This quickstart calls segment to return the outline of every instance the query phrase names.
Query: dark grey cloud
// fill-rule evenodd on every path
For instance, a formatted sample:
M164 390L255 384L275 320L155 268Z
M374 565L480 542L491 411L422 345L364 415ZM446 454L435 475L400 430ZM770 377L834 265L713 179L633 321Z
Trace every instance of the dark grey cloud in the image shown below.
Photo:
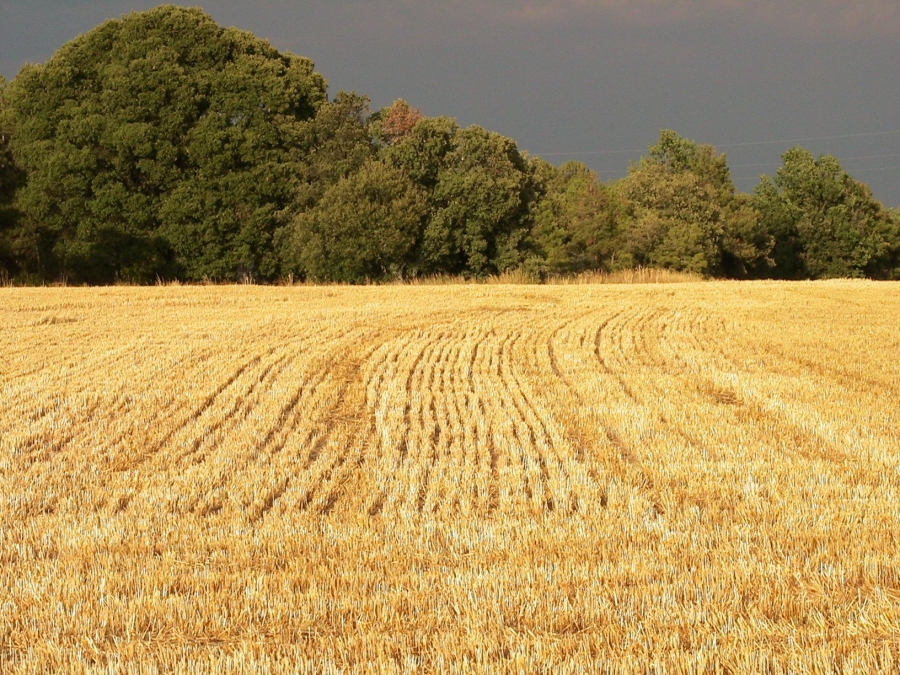
M718 22L731 21L794 35L799 33L820 38L900 37L900 6L893 0L855 0L851 3L844 0L526 0L507 3L508 14L522 21L537 23L552 21L593 20L601 17L633 25L671 25L710 21Z
M760 173L773 173L790 142L768 143L785 139L818 138L801 143L815 152L835 154L888 205L900 205L900 133L860 135L869 132L900 131L900 91L896 73L900 72L900 5L894 0L622 0L448 0L442 3L406 0L288 1L200 2L219 23L239 26L271 40L277 47L312 57L335 91L343 89L369 94L377 108L401 96L431 115L451 115L464 124L476 123L516 138L521 147L559 162L570 157L584 160L607 178L620 177L663 128L672 128L693 139L723 146L740 189L751 190ZM11 78L25 61L44 61L65 42L108 18L157 5L153 2L110 0L32 0L23 4L0 0L0 72Z

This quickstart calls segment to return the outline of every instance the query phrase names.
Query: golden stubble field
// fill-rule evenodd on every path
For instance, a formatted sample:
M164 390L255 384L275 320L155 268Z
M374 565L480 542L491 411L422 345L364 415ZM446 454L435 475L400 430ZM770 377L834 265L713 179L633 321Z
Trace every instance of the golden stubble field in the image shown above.
M900 283L714 283L590 286L186 287L0 290L0 670L4 673L364 673L437 672L872 673L900 669Z

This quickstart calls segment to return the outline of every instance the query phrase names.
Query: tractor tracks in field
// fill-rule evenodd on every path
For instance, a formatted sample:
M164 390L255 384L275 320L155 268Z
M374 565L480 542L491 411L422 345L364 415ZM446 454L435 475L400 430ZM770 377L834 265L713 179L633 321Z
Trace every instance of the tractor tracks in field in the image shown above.
M211 412L216 413L220 405L220 400L230 389L239 387L239 380L266 357L274 353L277 348L273 347L260 354L254 355L236 367L207 394L198 405L188 410L179 421L171 425L154 444L132 460L118 469L123 470L134 470L157 457L160 453L168 448L173 439L187 431L193 432L199 420ZM193 436L188 445L189 449L181 452L179 457L186 457L198 451L207 433L214 432L221 428L227 419L241 407L240 397L235 397L224 416L216 416L203 427L204 431ZM168 464L172 459L167 452L164 461ZM179 458L177 453L175 459Z
M328 504L317 504L314 496L329 488L322 480L342 473L347 456L333 452L334 435L346 428L339 420L358 417L359 407L347 411L348 391L361 364L351 358L357 343L374 333L369 327L335 326L333 330L297 336L248 356L152 446L152 452L140 457L140 462L129 467L128 476L140 472L143 495L157 492L155 485L160 479L172 486L169 509L177 513L192 513L206 518L240 511L255 523L290 495L301 508L332 508L336 499L330 493L322 499ZM297 497L297 479L311 478L316 487Z
M275 508L328 515L345 496L345 489L363 465L365 451L371 444L372 425L363 400L363 370L367 360L380 344L381 331L365 326L342 332L341 338L317 356L307 359L293 376L300 380L300 387L285 387L288 398L278 409L278 413L261 435L261 439L248 454L243 465L243 474L256 477L252 480L235 481L229 488L239 497L238 508L248 511L250 523L259 521Z
M451 321L437 321L427 328L414 329L386 344L370 360L366 389L370 414L374 418L378 452L363 465L374 488L365 511L372 516L390 513L480 513L530 511L551 511L568 502L569 467L560 460L556 448L564 435L549 428L554 424L536 396L519 363L533 336L525 329L531 317L521 318L521 312L505 312L485 321L484 311L475 316L464 316Z
M543 347L535 348L537 363L544 363L562 386L546 391L546 399L568 423L564 425L570 442L586 458L590 478L600 491L597 503L606 506L609 502L609 481L627 485L645 495L650 512L658 516L666 511L665 482L659 476L652 457L644 456L649 449L656 446L665 429L673 430L669 421L660 410L660 395L665 393L655 386L659 374L671 367L658 336L652 334L665 319L665 307L613 307L589 311L561 322L544 336ZM696 439L686 439L689 445L700 445Z
M112 344L92 352L82 361L59 357L67 372L41 382L60 391L15 400L1 427L3 460L31 481L6 511L27 517L88 507L124 519L148 513L171 519L202 519L218 526L273 528L298 518L304 528L317 519L450 520L464 516L546 518L638 508L648 518L680 517L679 509L701 502L694 475L731 477L751 460L776 457L851 473L862 456L892 467L886 447L897 439L889 410L868 387L888 396L898 391L882 373L867 371L867 380L854 381L854 365L841 369L810 354L781 352L769 341L742 355L747 338L731 339L729 332L740 323L700 297L675 302L668 293L619 291L581 297L574 304L514 302L478 288L466 300L444 295L447 306L415 311L376 303L322 310L300 325L294 316L268 323L263 313L221 336L207 326L180 345L140 338L130 343L131 352ZM881 407L865 420L811 418L806 412L825 402L826 392L851 405L855 397ZM103 485L91 486L94 466L107 476ZM17 379L3 391L20 392Z

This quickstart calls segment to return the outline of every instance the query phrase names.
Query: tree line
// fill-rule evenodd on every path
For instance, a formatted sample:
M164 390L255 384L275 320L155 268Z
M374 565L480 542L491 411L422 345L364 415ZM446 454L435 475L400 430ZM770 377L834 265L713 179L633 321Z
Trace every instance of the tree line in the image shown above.
M373 112L366 97L344 91L329 99L326 82L309 59L280 51L246 31L221 27L199 9L166 6L108 21L62 47L46 64L26 65L11 82L0 81L0 276L22 283L42 283L64 279L76 284L151 283L159 279L273 282L284 278L357 282L446 274L480 277L519 269L534 277L649 266L727 278L900 277L900 213L885 208L831 156L816 156L800 147L787 151L775 176L764 177L751 195L736 190L724 155L666 129L623 179L605 183L580 161L556 166L520 151L514 140L476 126L462 128L448 117L426 117L402 100Z

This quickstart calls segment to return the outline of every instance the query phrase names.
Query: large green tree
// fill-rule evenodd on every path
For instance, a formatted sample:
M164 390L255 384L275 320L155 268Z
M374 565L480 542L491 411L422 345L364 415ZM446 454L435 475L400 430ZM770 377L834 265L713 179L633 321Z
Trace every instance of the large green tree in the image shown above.
M17 189L24 183L24 173L15 161L10 150L10 135L7 125L5 98L6 80L0 75L0 276L7 278L17 271L13 251L14 247L13 243L14 231L18 216L13 204Z
M781 278L861 277L890 278L900 273L900 226L873 196L868 188L845 172L835 157L824 155L817 158L805 148L797 147L784 153L782 166L774 177L764 176L755 192L754 201L762 222L776 240L773 256L775 261L774 276Z
M369 132L369 98L350 92L339 92L333 101L326 101L319 108L315 117L305 124L298 146L290 152L301 151L295 159L301 167L300 181L295 192L295 205L298 212L314 207L329 188L359 169L375 156L375 146Z
M539 158L531 160L539 197L533 209L533 223L532 236L543 270L550 273L575 273L588 270L608 270L615 267L619 243L618 221L616 212L617 202L596 173L580 162L571 161L556 167Z
M64 46L46 64L26 66L7 89L13 156L28 174L27 184L18 192L17 204L23 215L20 256L24 264L47 277L66 275L79 282L108 282L118 278L145 281L158 274L177 274L190 279L234 279L245 275L271 279L280 272L272 241L275 230L290 221L309 151L307 123L326 100L325 82L308 59L281 52L249 33L221 27L199 9L165 6L107 22Z
M483 276L517 267L525 261L529 250L530 210L535 197L533 171L512 140L477 126L460 129L454 120L446 118L425 118L382 150L384 161L402 171L429 195L429 216L418 245L414 269L419 273L444 273Z
M614 187L624 204L623 226L625 247L622 258L628 264L649 265L710 275L739 277L765 274L772 243L747 198L736 193L725 156L718 154L713 146L697 144L669 130L663 130L657 145L651 146L649 154L630 168L629 175Z
M437 117L422 119L401 137L395 139L382 148L381 156L385 162L403 171L415 182L430 192L436 188L439 176L447 161L447 157L455 148L460 129L456 121L447 117Z
M288 258L297 273L314 280L329 280L355 283L401 278L409 273L428 210L427 194L403 172L380 161L370 160L357 171L341 179L325 193L316 206L297 217L287 243Z

